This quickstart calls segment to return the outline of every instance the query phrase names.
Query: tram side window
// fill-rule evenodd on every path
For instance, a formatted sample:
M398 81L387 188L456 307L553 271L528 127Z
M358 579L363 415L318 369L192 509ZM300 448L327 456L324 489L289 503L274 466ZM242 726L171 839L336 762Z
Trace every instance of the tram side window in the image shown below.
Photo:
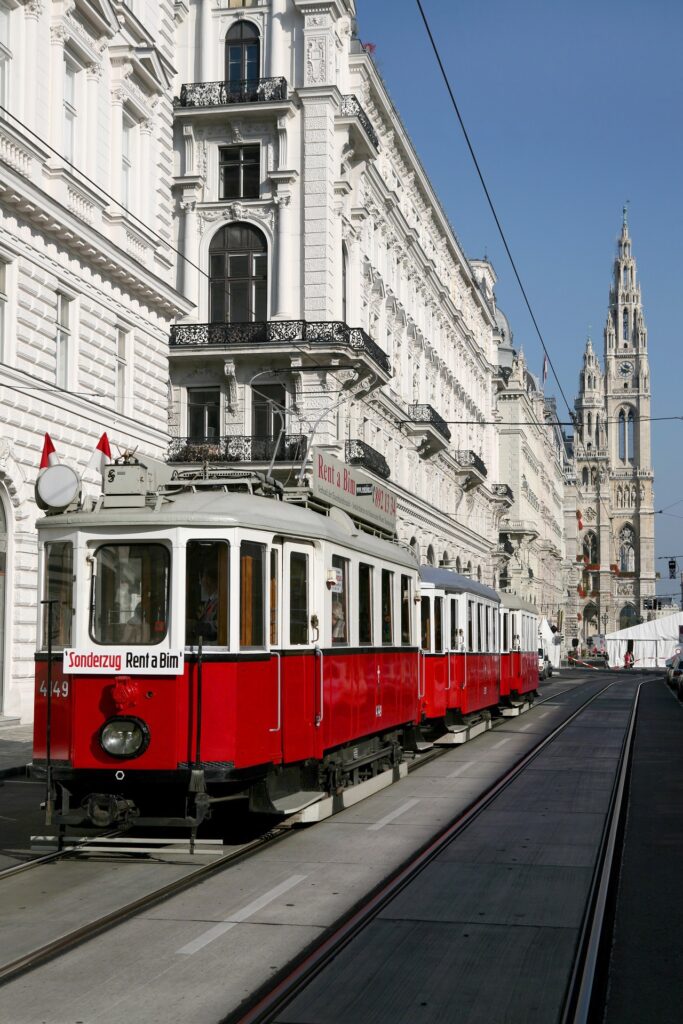
M390 645L393 643L393 589L394 573L383 568L382 575L381 610L382 620L382 645Z
M91 615L91 636L96 643L135 645L160 643L167 635L169 601L170 553L163 545L145 543L117 544L101 545L95 552L93 591Z
M360 562L358 568L358 627L359 645L366 645L372 644L373 640L372 620L373 616L373 566Z
M435 597L434 602L434 626L435 648L435 652L443 652L443 598L439 597Z
M333 645L343 645L349 643L348 630L348 596L349 560L337 555L332 555L332 567L336 572L336 583L334 583L331 595L331 636Z
M498 627L498 607L491 608L492 636L492 650L497 653L498 651L497 641Z
M457 607L457 598L451 598L449 603L450 605L450 613L449 648L452 652L458 650L458 630Z
M73 548L71 542L47 543L46 548L44 599L54 603L43 606L43 627L42 632L43 648L47 648L49 638L53 649L59 649L70 646L72 635L73 603Z
M265 647L265 587L266 545L243 540L240 551L240 646L244 648Z
M410 645L412 639L411 634L411 610L412 604L411 581L409 576L401 575L400 581L401 591L401 641L402 645Z
M421 645L423 650L431 651L431 603L429 597L423 596L421 599Z
M491 649L491 637L490 633L491 627L490 623L491 621L491 608L486 605L484 609L485 621L485 650L488 651Z
M186 549L186 614L185 643L189 646L196 645L200 636L204 645L219 646L228 646L228 579L229 551L227 543L210 541L188 541Z
M508 613L503 611L502 618L502 651L507 652L509 648L508 635Z
M477 624L477 636L478 644L477 649L480 653L483 649L483 640L482 617L482 606L478 601L476 606Z
M279 633L278 627L279 571L279 566L278 551L273 548L270 553L270 627L269 634L271 646L277 646Z
M308 580L309 576L308 565L308 555L300 552L291 552L290 557L289 602L290 615L289 634L289 642L293 645L308 644Z
M467 605L467 650L471 652L474 650L474 607L473 609L474 602L468 600Z

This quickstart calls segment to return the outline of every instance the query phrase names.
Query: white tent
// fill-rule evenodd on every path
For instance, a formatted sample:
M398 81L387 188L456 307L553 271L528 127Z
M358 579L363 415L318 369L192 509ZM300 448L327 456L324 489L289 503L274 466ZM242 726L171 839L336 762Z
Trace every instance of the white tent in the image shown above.
M645 668L664 667L665 661L679 650L683 650L683 644L679 640L679 626L683 626L683 612L676 612L667 616L607 634L606 643L609 663L611 667L623 667L625 654L628 648L628 641L633 641L632 646L636 668Z
M539 633L540 645L544 650L548 657L553 669L559 669L560 665L560 640L556 639L556 635L552 630L546 618L540 620Z

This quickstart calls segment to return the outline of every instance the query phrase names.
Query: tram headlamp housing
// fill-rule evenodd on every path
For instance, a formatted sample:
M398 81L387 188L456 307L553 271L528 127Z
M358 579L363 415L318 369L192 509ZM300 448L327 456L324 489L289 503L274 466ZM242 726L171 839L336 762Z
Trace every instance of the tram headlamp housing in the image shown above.
M99 734L100 745L105 752L113 757L121 759L131 759L141 756L149 746L150 735L148 727L142 720L132 717L116 717L108 720L102 727Z

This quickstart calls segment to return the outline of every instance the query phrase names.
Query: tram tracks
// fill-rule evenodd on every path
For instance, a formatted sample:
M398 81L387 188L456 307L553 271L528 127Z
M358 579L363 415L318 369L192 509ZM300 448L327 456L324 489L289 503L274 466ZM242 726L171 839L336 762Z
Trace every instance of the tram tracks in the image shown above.
M493 783L463 813L400 868L342 921L331 927L319 943L282 972L276 983L264 987L251 1001L224 1017L222 1024L272 1024L286 1008L314 982L332 962L441 852L470 826L525 770L551 744L616 683L611 681L594 693ZM561 1016L562 1024L585 1024L589 1022L594 979L598 968L608 894L613 877L618 836L623 811L641 680L633 701L597 857L570 978L564 998Z
M0 966L0 984L7 983L19 975L69 951L134 916L143 912L243 860L292 833L292 828L285 823L232 852L209 864L194 868L182 877L155 888L151 891L87 922L30 950ZM45 866L61 858L75 860L78 853L88 852L86 842L83 846L53 853L9 870L9 874L19 874L35 867ZM410 771L415 770L436 756L444 756L451 748L441 748L411 764ZM555 693L536 703L535 707L558 698L559 694ZM0 876L0 883L6 876Z

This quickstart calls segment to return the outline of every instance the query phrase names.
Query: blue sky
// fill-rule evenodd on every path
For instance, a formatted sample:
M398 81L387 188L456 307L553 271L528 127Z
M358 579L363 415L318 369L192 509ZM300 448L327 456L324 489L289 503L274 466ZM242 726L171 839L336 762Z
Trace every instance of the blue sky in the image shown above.
M422 0L462 114L532 306L567 398L573 403L588 328L601 354L611 272L624 201L630 200L629 224L641 283L651 365L652 415L682 415L680 277L683 266L683 133L681 125L683 6L678 0L575 0L571 5L544 0L486 0ZM488 255L498 274L497 301L510 319L516 347L522 344L532 371L541 372L541 350L441 79L414 0L357 0L360 39L376 44L375 61L468 256ZM683 422L652 423L656 510L683 498ZM683 554L683 500L666 515L655 515L657 555ZM678 585L663 579L659 592L678 590ZM558 394L560 412L564 407L552 377L546 391ZM666 563L655 563L666 577Z

